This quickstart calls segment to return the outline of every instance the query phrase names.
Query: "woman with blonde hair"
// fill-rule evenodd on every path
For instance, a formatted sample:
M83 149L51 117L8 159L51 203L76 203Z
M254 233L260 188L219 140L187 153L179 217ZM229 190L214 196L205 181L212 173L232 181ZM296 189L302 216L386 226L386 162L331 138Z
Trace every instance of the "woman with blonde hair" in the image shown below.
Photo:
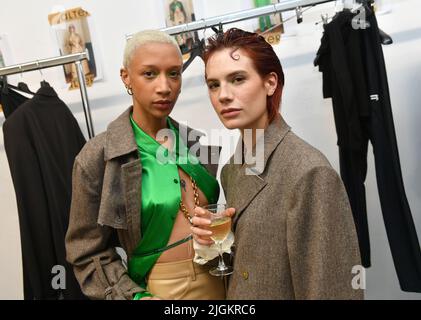
M209 163L209 159L215 150L211 147L200 146L197 157L190 152L190 146L199 144L198 140L202 134L178 123L169 116L174 107L181 89L182 56L177 43L168 35L159 31L144 31L134 35L126 44L121 78L134 104L109 125L106 131L88 142L75 160L73 175L73 189L70 222L66 240L68 261L73 264L75 273L83 291L89 297L95 299L225 299L225 293L222 280L209 274L208 267L193 263L194 252L191 238L190 221L195 206L216 202L219 195L219 187L215 175L218 167ZM128 270L115 248L122 247L127 255Z

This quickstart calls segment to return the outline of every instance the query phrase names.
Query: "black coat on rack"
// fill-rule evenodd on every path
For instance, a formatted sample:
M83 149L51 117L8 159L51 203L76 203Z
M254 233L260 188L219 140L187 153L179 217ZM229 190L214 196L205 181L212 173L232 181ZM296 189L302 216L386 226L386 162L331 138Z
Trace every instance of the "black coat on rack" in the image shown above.
M74 159L85 143L85 139L74 116L65 104L58 97L54 89L48 86L44 86L37 91L33 98L29 99L17 108L6 120L3 125L5 151L8 159L16 195L19 218L24 279L24 299L85 299L73 274L72 267L66 262L65 241L65 236L67 229L71 199L71 176ZM66 272L65 290L53 288L52 281L58 272L52 269L58 265L64 267Z

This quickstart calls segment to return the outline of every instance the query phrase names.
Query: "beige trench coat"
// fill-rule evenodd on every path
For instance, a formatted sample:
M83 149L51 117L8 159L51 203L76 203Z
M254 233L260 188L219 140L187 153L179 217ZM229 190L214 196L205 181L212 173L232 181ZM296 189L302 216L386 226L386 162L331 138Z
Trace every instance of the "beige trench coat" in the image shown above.
M85 295L92 299L132 299L134 293L145 291L130 279L120 256L116 250L116 246L124 248L129 260L133 251L141 239L141 184L142 168L134 135L130 122L131 107L120 116L110 124L105 132L88 141L75 160L73 171L72 192L72 197L69 226L66 237L67 260L73 265L75 274ZM197 141L204 134L188 128L170 119L179 130L181 137L186 143L192 153L198 157L211 174L216 175L218 164L220 147L202 146Z

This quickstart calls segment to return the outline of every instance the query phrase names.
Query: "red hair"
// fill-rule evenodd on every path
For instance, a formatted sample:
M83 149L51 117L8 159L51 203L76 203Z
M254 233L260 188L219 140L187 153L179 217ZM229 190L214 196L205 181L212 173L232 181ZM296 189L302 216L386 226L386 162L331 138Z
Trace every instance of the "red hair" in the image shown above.
M279 111L284 83L284 73L279 59L270 44L265 40L263 36L236 28L232 28L223 33L215 35L208 39L208 43L205 48L204 57L205 65L206 65L210 57L217 51L232 47L235 50L242 49L247 56L253 61L253 64L258 74L263 78L270 74L271 72L275 72L278 77L278 85L273 95L267 97L267 107L270 123L276 117Z

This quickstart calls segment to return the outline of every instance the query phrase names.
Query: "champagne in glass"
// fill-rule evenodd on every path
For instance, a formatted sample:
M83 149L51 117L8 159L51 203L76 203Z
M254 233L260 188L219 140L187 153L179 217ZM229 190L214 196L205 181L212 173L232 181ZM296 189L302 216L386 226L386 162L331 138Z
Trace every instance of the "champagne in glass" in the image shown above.
M220 218L217 218L213 220L212 221L210 227L209 225L209 230L213 233L211 237L211 238L215 243L222 242L226 239L231 229L231 218L229 217L224 217Z
M208 217L211 221L211 225L209 226L209 230L212 231L211 239L213 240L218 247L219 259L219 263L217 267L209 271L211 275L217 276L221 276L228 275L233 273L233 267L225 265L223 258L222 243L227 237L231 229L231 217L225 215L226 205L222 204L212 204L207 206L203 207L208 213Z

